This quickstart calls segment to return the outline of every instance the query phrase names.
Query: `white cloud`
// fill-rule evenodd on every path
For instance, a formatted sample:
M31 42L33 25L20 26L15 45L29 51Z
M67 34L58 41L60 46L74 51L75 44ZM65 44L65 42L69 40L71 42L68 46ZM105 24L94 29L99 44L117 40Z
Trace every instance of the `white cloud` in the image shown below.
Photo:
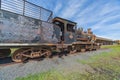
M105 38L113 39L114 41L115 39L120 39L120 22L114 24L106 25L105 24L100 24L100 25L98 25L98 26L96 25L96 26L93 26L92 30L93 29L96 35L102 36L101 37L105 37ZM96 27L97 26L97 27ZM94 30L95 29L95 30Z
M62 4L59 2L58 2L55 7L53 11L55 15L56 14L60 11L61 7L62 9Z
M70 18L74 16L75 16L75 15L80 9L83 4L84 4L85 0L72 0L68 1L68 3L62 12L63 13L59 15L62 16L64 18Z
M115 26L119 26L120 25L118 22L117 25L116 24L112 24L108 25L110 24L104 24L107 22L113 21L112 20L117 18L120 17L120 15L115 15L117 16L112 16L104 19L102 20L98 23L94 25L90 26L91 28L92 26L93 30L97 30L101 28L106 27L103 29L110 27L112 28L114 26L115 28ZM119 24L119 25L118 25L118 24Z
M120 10L119 5L114 5L114 4L110 2L106 4L105 4L99 15L102 16L108 13L110 13L117 10Z
M108 17L114 16L115 15L119 13L115 13L117 11L118 12L118 10L120 14L120 9L118 5L117 6L113 6L110 2L105 4L101 4L99 3L98 5L98 2L95 2L90 5L85 9L81 12L79 13L78 11L79 15L78 13L77 17L75 21L77 22L81 22L81 24L86 24L94 22L100 21ZM110 14L107 14L108 13ZM106 14L108 15L105 15Z

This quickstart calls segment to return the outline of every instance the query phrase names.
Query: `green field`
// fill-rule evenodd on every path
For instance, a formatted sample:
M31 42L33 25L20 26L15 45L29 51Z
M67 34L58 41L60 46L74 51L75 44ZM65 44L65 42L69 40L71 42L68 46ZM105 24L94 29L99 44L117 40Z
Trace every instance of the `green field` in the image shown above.
M56 70L51 70L47 72L39 73L40 74L29 75L25 77L21 78L16 78L16 80L120 80L120 47L119 45L116 45L112 46L102 46L102 48L108 48L112 51L108 52L104 52L100 54L95 55L90 58L86 60L77 60L77 62L81 64L86 65L86 64L92 67L95 72L96 73L87 72L83 74L80 73L76 71L76 72L71 73L64 75L60 72Z

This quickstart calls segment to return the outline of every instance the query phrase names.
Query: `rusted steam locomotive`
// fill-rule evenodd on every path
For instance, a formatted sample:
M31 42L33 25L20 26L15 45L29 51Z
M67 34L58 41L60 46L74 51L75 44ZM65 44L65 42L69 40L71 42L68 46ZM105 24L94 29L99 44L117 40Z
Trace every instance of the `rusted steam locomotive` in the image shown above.
M77 23L69 20L64 19L59 17L51 18L52 12L48 10L41 7L35 5L31 3L24 0L15 0L14 2L11 0L5 1L7 0L1 0L0 12L0 58L6 57L10 55L11 51L11 48L17 48L12 54L12 60L16 62L21 62L28 58L34 58L44 56L48 57L51 56L53 50L58 52L66 50L70 53L76 52L77 51L81 51L83 52L87 50L95 50L99 48L99 47L95 41L96 39L95 35L91 32L91 28L90 30L89 28L87 32L84 32L82 28L77 30ZM17 6L19 7L14 7ZM22 4L22 8L21 6Z

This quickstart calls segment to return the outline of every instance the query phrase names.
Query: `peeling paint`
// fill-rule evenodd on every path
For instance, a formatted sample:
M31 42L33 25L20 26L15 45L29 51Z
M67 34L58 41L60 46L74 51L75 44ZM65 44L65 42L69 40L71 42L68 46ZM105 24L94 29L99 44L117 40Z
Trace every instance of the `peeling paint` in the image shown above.
M39 20L23 16L9 12L1 10L0 11L0 43L44 43L42 42L47 43L57 43L59 40L59 34L60 30L58 26L52 24L47 22L43 22Z

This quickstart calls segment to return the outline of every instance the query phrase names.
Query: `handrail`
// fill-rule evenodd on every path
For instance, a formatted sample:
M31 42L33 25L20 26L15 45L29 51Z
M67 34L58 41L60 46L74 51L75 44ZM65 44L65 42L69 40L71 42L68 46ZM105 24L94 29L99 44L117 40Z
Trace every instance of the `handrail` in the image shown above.
M3 10L11 12L25 16L37 19L44 21L49 21L50 18L52 18L52 11L51 11L40 6L34 4L25 0L0 0L0 9Z

